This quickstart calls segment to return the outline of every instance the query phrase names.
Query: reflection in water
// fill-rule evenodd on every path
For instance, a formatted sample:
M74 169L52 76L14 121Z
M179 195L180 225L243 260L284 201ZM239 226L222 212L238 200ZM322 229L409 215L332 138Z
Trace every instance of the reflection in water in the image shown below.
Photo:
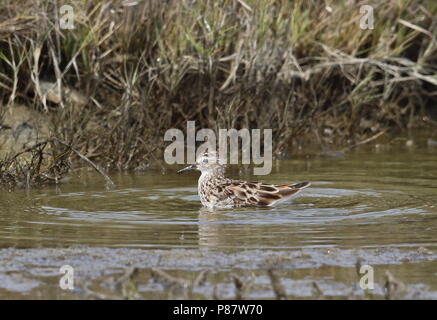
M229 235L224 234L224 216L220 214L219 210L217 211L213 209L202 208L199 210L199 214L198 219L199 219L198 232L198 240L199 248L207 248L226 247L221 238L225 238Z

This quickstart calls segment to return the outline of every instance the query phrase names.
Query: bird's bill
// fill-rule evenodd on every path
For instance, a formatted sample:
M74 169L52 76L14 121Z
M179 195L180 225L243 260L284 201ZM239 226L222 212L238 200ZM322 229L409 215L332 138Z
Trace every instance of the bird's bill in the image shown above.
M183 172L188 171L194 169L195 169L198 167L194 164L191 165L186 167L176 172L179 174Z

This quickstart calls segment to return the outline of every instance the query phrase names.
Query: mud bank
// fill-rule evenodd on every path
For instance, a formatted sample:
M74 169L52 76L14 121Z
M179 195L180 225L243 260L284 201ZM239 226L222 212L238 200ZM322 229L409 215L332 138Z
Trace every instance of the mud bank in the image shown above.
M191 298L222 299L228 298L257 299L272 299L279 298L302 299L314 298L327 299L345 298L364 299L402 298L415 299L437 299L437 281L428 281L437 265L437 253L424 248L402 250L389 248L373 249L308 249L285 251L248 250L235 253L227 253L210 250L153 250L80 247L61 249L0 249L0 298L49 299L57 298L68 299L165 299ZM361 265L371 265L374 269L374 290L364 290L360 288L358 271ZM65 265L71 266L74 271L74 290L62 290L58 284L63 275L59 269ZM285 297L278 297L278 284L284 291ZM404 272L405 268L410 269L408 273Z

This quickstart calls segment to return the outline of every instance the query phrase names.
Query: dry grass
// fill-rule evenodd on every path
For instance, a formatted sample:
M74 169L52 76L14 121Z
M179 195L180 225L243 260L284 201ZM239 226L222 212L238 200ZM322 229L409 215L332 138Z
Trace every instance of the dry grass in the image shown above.
M6 187L11 190L16 186L23 187L28 189L36 185L53 184L59 184L72 167L69 159L70 151L63 146L54 146L55 142L46 140L22 151L4 160L0 160L0 186Z
M59 1L5 1L0 10L0 96L6 108L17 101L46 113L52 124L53 135L69 143L92 160L114 169L144 169L151 160L162 158L164 132L170 128L185 128L186 120L197 120L197 127L222 128L273 128L274 154L280 156L297 150L296 145L317 141L323 148L332 144L354 144L389 127L410 128L435 105L437 94L437 3L431 0L377 1L365 2L374 6L375 26L374 30L360 30L359 25L361 3L356 1L272 1L227 0L215 1L71 1L75 14L75 30L64 30L59 27ZM41 80L53 82L64 95L59 103L49 102L41 87ZM66 89L76 89L87 98L87 103L80 105L69 100Z

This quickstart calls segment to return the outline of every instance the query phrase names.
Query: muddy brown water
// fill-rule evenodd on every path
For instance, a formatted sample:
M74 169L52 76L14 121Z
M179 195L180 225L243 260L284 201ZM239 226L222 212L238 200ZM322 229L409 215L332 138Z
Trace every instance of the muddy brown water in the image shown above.
M289 298L383 298L388 291L384 288L387 270L402 285L396 294L404 298L437 299L437 149L421 145L410 148L393 146L385 147L365 146L342 155L275 161L271 175L254 177L233 168L229 172L230 176L275 183L311 181L312 185L293 200L269 209L223 210L211 213L201 209L196 188L198 174L175 175L178 166L167 166L164 172L159 166L141 174L115 174L111 176L116 184L115 189L106 189L100 175L86 170L77 170L71 176L71 180L60 186L0 193L0 298L46 299L118 298L129 297L150 299L157 298L235 298L236 292L233 277L237 276L248 285L244 298L275 298L267 271L273 267ZM182 281L192 281L203 271L207 271L204 281L195 286L190 294L152 273L152 267ZM370 265L374 272L374 289L362 290L356 264ZM74 290L62 290L58 284L62 275L59 270L65 264L74 268ZM134 266L139 269L134 279L135 290L127 295L123 285L123 275Z

